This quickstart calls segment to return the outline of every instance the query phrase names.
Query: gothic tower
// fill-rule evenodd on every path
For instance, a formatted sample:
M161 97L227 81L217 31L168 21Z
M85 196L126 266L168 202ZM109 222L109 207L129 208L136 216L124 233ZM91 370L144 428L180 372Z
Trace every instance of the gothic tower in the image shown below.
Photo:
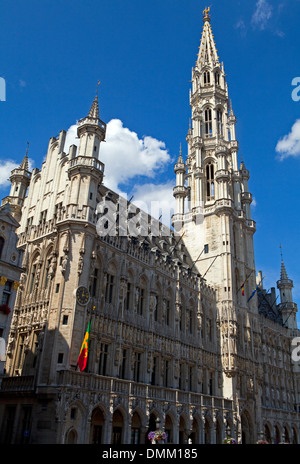
M181 154L175 167L176 179L174 194L177 209L173 217L173 224L178 234L183 235L184 241L201 276L217 290L218 307L222 337L222 353L225 373L224 386L225 395L234 395L234 385L231 379L235 374L237 366L237 329L238 319L250 318L250 314L256 315L255 297L247 301L255 286L253 236L255 229L255 223L251 218L250 206L252 198L248 188L249 173L243 161L238 165L238 152L239 148L235 132L236 118L230 103L224 65L220 62L210 22L209 9L205 9L203 19L204 24L197 61L192 72L192 88L190 92L190 101L192 116L192 122L187 135L188 152L185 163Z
M104 174L104 165L99 159L100 144L105 139L106 125L99 119L99 105L97 95L87 116L79 120L77 131L79 146L65 147L66 131L61 131L58 137L52 137L49 142L46 158L41 169L34 169L31 175L28 171L28 163L26 157L18 169L12 172L11 198L22 200L22 214L18 231L18 246L24 253L20 287L15 307L8 347L7 371L14 375L35 375L36 380L45 383L55 378L58 361L60 365L75 364L80 347L72 340L81 338L82 328L85 324L85 306L76 303L74 293L78 287L89 288L92 257L95 238L95 213ZM22 328L22 312L26 313L26 320L35 322ZM25 187L29 184L28 194L25 198ZM23 348L25 339L27 349ZM39 352L39 361L36 360ZM62 320L68 321L67 325ZM12 348L16 345L16 351ZM39 345L39 349L34 348Z
M31 172L29 171L28 154L28 148L26 153L19 167L14 169L11 173L10 179L11 187L9 196L5 198L2 202L3 205L7 202L10 203L10 209L12 214L19 223L21 218L22 213L22 209L27 192L31 177Z
M79 139L79 143L78 154L74 151L71 156L70 165L68 171L68 175L71 182L69 197L69 204L81 209L85 207L94 205L97 194L98 183L102 183L104 171L104 165L99 160L100 143L105 140L106 126L99 118L99 110L98 97L96 95L88 115L78 121L77 135Z

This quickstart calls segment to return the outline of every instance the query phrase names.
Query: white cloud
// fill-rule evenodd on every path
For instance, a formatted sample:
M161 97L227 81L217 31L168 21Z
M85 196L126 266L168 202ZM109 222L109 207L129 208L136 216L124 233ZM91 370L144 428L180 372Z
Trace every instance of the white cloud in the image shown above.
M260 30L264 30L268 22L272 16L272 7L268 2L267 0L258 0L256 4L256 8L254 13L253 14L252 19L252 23L254 27L258 27Z
M139 138L137 134L124 126L121 120L117 119L113 119L107 125L106 138L106 142L101 143L99 159L105 164L105 173L104 183L106 186L116 192L120 193L120 185L125 184L129 181L138 176L144 176L147 178L153 178L157 172L164 168L171 160L170 156L164 142L158 140L150 136L146 136ZM65 146L65 150L67 153L71 144L79 145L79 139L77 138L77 125L72 125L67 132Z
M102 144L100 151L100 158L105 164L105 184L113 189L117 189L119 184L123 184L137 176L141 175L149 178L153 178L156 172L161 169L170 161L170 157L164 143L150 136L146 136L141 139L139 139L136 133L124 127L122 122L117 119L113 119L108 123L107 128L106 143Z
M279 158L281 161L285 159L290 156L296 157L300 156L300 118L294 124L289 134L284 136L283 138L279 140L276 146L276 151L279 155Z
M238 20L238 21L235 26L235 29L239 29L241 33L242 36L245 36L247 32L247 29L245 23L243 19L242 19Z
M77 137L77 124L73 124L75 125L70 126L67 132L66 137L65 143L65 147L64 151L67 153L68 153L70 146L73 145L79 146L79 140Z
M171 180L166 183L160 184L149 183L145 184L136 185L133 192L134 197L132 202L156 219L160 219L165 225L170 226L171 222L171 217L175 212L175 199L173 196L173 190L174 184Z
M19 166L20 163L18 164L13 161L9 160L5 161L0 160L0 188L5 188L9 186L10 184L9 178L12 170Z
M20 166L21 162L16 162L12 160L5 160L7 161L0 160L0 189L4 189L10 186L10 182L9 179L12 170ZM34 164L34 160L33 160L29 158L28 160L29 168L30 172L33 168Z

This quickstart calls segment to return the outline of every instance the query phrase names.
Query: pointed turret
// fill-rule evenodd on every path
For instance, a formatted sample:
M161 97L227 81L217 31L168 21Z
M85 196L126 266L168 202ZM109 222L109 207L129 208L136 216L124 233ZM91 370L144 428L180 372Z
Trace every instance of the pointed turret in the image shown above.
M20 165L19 169L24 169L22 170L28 171L29 169L29 165L27 153L26 154L22 162Z
M20 222L22 213L22 209L24 201L30 181L31 177L31 173L29 170L28 154L29 144L28 144L26 153L22 161L18 167L11 171L10 181L11 183L10 195L2 200L2 206L6 203L10 204L11 213L18 222Z
M282 258L281 262L281 266L280 279L277 283L277 287L280 292L280 299L281 303L279 305L279 310L281 311L282 315L283 324L289 328L293 329L297 328L296 316L297 310L297 305L293 301L292 291L293 285L293 281L287 277L288 275Z
M98 96L97 93L92 104L89 112L87 116L79 121L78 124L77 134L80 139L79 149L78 152L78 156L86 156L93 157L98 159L99 156L100 144L105 139L106 129L106 124L100 120L99 113L99 109Z
M93 102L90 110L88 116L90 118L99 120L99 107L97 94Z
M185 178L186 168L182 155L181 148L181 144L180 146L180 151L177 163L175 165L174 169L176 176L176 187L174 187L173 192L173 196L175 197L176 201L176 214L184 214L184 200L186 196L186 189L184 185L185 183Z
M280 280L282 281L286 280L287 282L288 278L287 273L283 260L282 259L281 265L281 269Z
M94 208L97 195L97 189L103 180L105 166L99 159L100 144L104 141L106 132L106 124L100 120L99 113L99 106L97 92L88 114L86 117L81 119L78 123L77 134L80 139L78 153L72 152L68 174L71 184L69 199L70 204L75 205L81 209L87 206ZM80 196L77 195L80 188Z

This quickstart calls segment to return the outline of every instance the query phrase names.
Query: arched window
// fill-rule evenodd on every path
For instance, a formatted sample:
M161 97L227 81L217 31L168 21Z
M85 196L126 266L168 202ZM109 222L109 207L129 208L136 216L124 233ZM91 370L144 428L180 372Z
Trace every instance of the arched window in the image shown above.
M170 289L168 289L166 293L166 296L163 301L163 316L165 324L169 326L173 326L173 312L172 299L172 295Z
M105 302L110 304L114 302L115 298L115 294L116 278L117 271L115 265L112 263L110 263L107 274L106 279L105 298Z
M217 110L217 114L216 112L217 118L217 131L219 136L223 136L223 115L221 110Z
M49 276L50 278L49 272L51 264L52 259L51 254L48 254L45 261L46 262L44 270L44 281L43 285L45 289L48 287L49 281Z
M112 429L111 444L116 445L122 444L123 440L124 419L122 413L118 410L116 410L113 415L112 422Z
M146 307L146 296L147 282L146 280L143 276L140 280L139 286L136 289L136 296L137 310L137 314L142 315L146 314L145 313Z
M195 332L196 325L195 316L194 306L194 302L192 299L189 301L188 320L189 322L188 327L188 331L190 335L193 335Z
M135 412L132 417L131 424L131 444L139 444L140 442L141 431L142 425L140 417L137 412Z
M128 274L128 277L126 291L124 305L125 310L127 311L131 310L132 306L133 296L133 275L130 271Z
M90 443L93 444L99 444L103 443L103 432L105 424L105 417L101 409L100 408L96 408L93 412L91 417L90 436Z
M215 83L216 85L220 85L220 75L218 71L216 71L215 74Z
M206 167L206 183L207 191L206 190L207 201L212 200L215 198L214 179L214 166L212 163L208 163Z
M205 137L212 137L212 113L211 109L207 108L205 111Z
M2 252L4 247L5 241L3 237L1 235L0 240L0 258L1 260Z
M98 267L95 267L91 276L90 293L92 297L96 297L97 295L98 286L99 276L100 272Z
M210 85L210 73L211 72L208 71L204 72L204 85Z
M28 293L32 293L34 289L38 287L39 283L39 278L41 262L40 261L40 257L37 253L37 255L35 255L31 262L31 264L28 282Z

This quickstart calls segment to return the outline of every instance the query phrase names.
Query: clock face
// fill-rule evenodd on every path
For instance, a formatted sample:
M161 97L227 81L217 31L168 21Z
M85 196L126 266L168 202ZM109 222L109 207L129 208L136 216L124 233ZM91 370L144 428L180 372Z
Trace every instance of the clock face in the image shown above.
M90 296L88 291L86 287L81 286L77 288L76 293L76 299L78 303L82 305L86 305L88 303Z

